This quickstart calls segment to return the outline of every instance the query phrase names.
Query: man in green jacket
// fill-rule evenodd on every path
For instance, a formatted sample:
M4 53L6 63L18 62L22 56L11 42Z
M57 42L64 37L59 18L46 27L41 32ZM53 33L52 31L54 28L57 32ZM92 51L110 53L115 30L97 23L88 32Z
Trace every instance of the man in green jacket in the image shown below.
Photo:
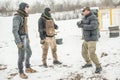
M51 9L49 8L45 8L44 13L42 13L42 14L38 21L38 29L40 36L41 41L40 42L42 45L43 52L42 59L43 65L46 69L47 67L47 56L49 47L50 45L51 49L53 57L53 64L58 65L63 64L59 61L58 60L57 53L57 49L55 37L55 29L58 29L58 26L55 24L51 15Z

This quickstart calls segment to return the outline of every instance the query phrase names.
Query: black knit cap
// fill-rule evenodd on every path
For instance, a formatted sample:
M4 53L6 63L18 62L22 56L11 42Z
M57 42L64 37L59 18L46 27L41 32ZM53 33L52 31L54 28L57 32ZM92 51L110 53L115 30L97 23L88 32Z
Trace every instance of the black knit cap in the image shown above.
M52 10L48 7L46 8L45 8L44 12L48 12Z
M90 11L90 7L84 7L82 11L83 12L86 10Z
M29 6L27 3L23 2L19 4L19 10L24 10L26 6Z
M52 10L48 7L44 9L44 12L46 16L51 17L51 14L48 12Z

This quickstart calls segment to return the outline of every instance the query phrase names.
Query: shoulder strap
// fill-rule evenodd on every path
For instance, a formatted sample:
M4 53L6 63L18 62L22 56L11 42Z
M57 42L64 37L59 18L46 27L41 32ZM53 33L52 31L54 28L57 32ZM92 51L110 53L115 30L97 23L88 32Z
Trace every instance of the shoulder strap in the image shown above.
M45 21L47 20L43 17L40 17Z
M28 34L28 30L27 21L27 17L23 17L23 27L26 34Z

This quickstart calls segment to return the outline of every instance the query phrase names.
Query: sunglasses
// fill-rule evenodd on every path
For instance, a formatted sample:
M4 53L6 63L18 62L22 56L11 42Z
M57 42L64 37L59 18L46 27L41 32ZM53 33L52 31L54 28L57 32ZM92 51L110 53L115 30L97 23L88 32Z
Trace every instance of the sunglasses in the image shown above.
M29 6L26 6L26 8L29 8Z
M85 10L81 11L84 12L85 12Z

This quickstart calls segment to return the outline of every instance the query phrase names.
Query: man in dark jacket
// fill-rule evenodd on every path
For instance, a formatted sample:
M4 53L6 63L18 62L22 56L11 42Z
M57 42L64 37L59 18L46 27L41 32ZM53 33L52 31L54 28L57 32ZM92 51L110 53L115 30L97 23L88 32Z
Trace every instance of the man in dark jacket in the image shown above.
M45 8L44 13L43 12L38 22L38 27L39 31L38 29L39 32L41 41L40 42L42 45L43 52L42 59L43 65L46 69L47 67L47 63L46 62L48 51L49 45L51 47L53 58L53 64L60 64L62 63L58 61L57 54L56 55L57 49L55 37L55 29L58 29L58 27L54 22L52 17L51 16L51 12L50 8Z
M37 72L31 68L30 65L30 58L32 54L32 53L29 43L28 31L27 24L27 20L29 8L29 5L28 4L23 2L24 3L20 3L19 8L17 12L14 16L13 21L13 28L12 32L13 32L15 39L15 43L17 44L18 50L18 67L20 75L21 78L26 79L29 77L25 74L24 75L23 66L23 62L25 59L25 64L26 70L25 68L26 73L32 73Z
M83 10L83 13L82 13L84 17L81 21L77 22L78 27L82 28L83 30L83 35L84 41L82 45L82 55L84 59L86 62L87 63L83 66L82 66L83 68L92 67L92 65L91 61L96 65L96 69L95 73L100 73L100 72L102 69L97 57L96 53L95 55L96 47L96 43L98 40L100 36L99 31L98 24L98 20L96 16L91 12L89 7L85 7Z

